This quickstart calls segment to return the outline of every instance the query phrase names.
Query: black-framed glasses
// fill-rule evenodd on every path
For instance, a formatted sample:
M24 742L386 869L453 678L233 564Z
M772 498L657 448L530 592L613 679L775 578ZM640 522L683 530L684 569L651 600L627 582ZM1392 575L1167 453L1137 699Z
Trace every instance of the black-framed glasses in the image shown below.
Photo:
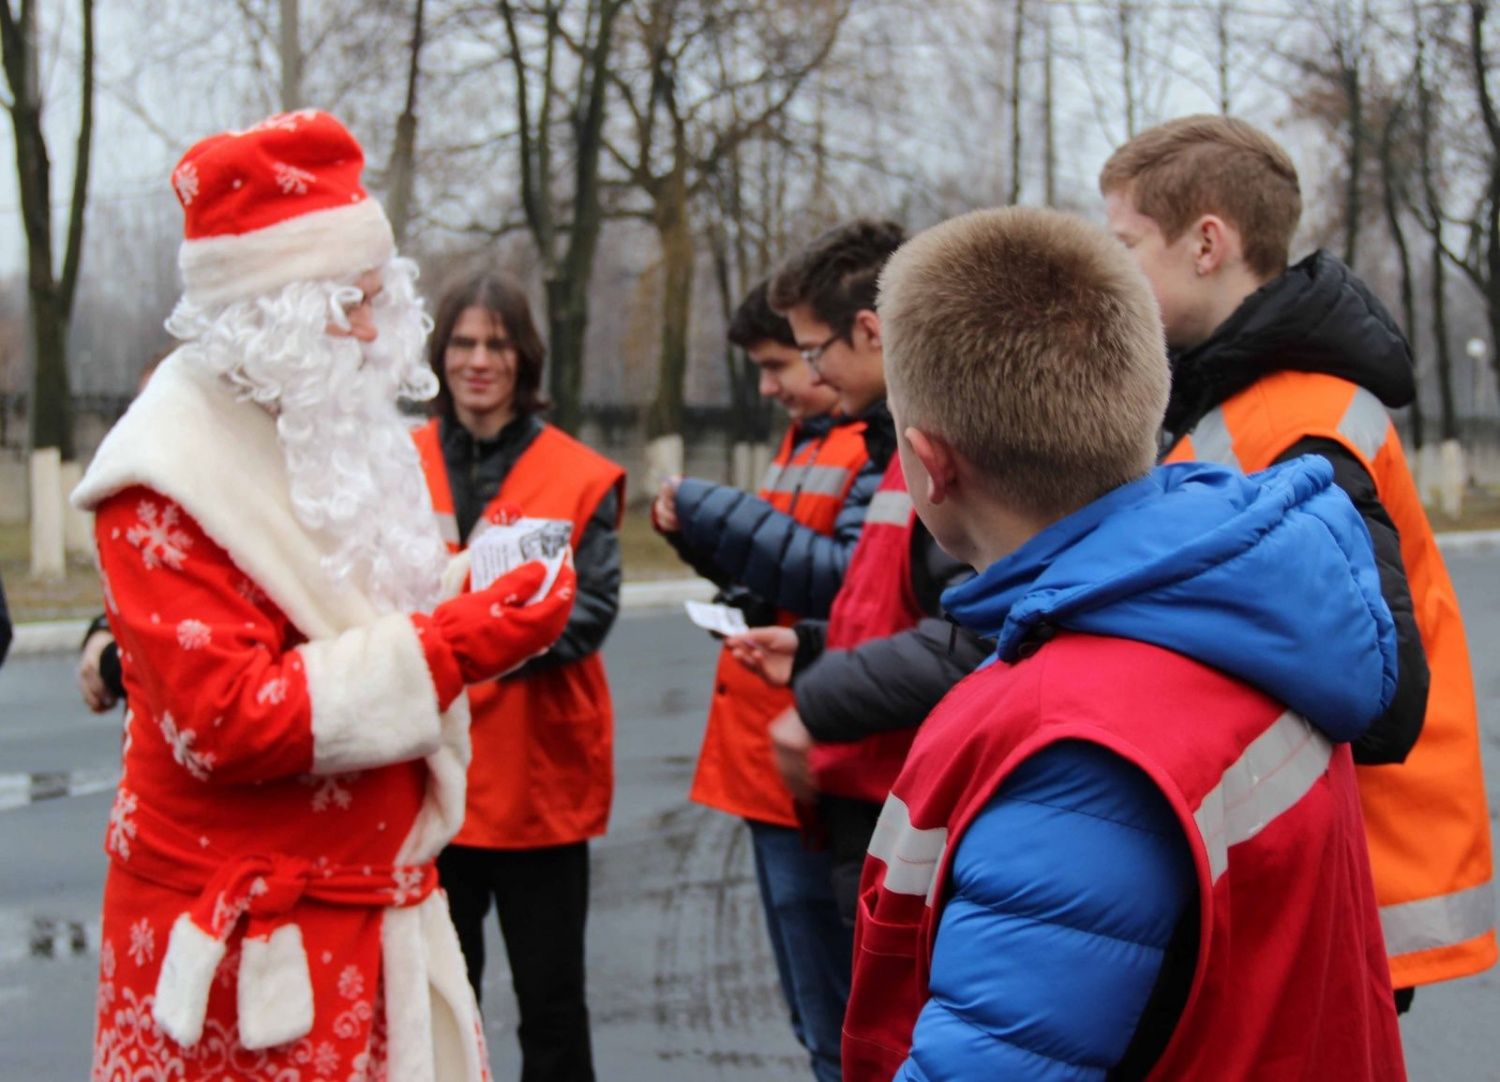
M837 331L823 342L816 346L798 349L799 356L815 371L821 358L829 347L835 342L845 337L845 332Z

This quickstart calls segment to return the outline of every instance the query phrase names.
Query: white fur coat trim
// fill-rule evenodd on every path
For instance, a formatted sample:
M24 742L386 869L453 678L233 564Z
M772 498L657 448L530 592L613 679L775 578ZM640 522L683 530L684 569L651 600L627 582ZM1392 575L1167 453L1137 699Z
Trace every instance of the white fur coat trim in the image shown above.
M245 1048L253 1050L269 1048L304 1036L311 1031L314 1019L313 996L308 961L300 928L294 922L280 925L266 938L244 937L238 976L237 1007L240 1039Z
M179 1044L189 1048L201 1038L209 994L216 970L225 955L225 944L202 930L184 913L178 916L171 929L156 988L153 1014L161 1028Z
M315 775L345 773L429 755L440 746L440 720L431 677L415 626L406 614L390 614L368 626L352 629L333 639L318 640L297 648L302 657L311 701Z
M200 305L218 305L270 293L292 282L349 278L382 266L395 254L394 233L378 202L367 198L347 205L304 214L246 233L185 240L178 251L187 299Z

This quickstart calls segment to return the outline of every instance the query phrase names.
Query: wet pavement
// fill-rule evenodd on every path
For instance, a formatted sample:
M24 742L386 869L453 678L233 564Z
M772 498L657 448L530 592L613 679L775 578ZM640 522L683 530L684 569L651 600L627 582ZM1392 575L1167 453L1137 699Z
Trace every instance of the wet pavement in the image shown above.
M595 844L588 977L600 1082L733 1082L811 1078L786 1023L756 897L747 834L737 821L685 802L708 695L715 645L677 613L632 613L622 617L605 651L617 707L617 793L610 834ZM104 869L101 845L119 746L118 713L95 718L82 707L74 690L71 657L37 657L12 661L0 676L0 1082L69 1082L87 1077L97 962L97 913ZM1421 990L1403 1029L1412 1080L1500 1080L1500 978L1493 974ZM1500 557L1494 551L1450 557L1469 627L1482 711L1490 793L1500 791ZM502 945L492 924L485 997L486 1027L497 1081L516 1078L515 1017Z

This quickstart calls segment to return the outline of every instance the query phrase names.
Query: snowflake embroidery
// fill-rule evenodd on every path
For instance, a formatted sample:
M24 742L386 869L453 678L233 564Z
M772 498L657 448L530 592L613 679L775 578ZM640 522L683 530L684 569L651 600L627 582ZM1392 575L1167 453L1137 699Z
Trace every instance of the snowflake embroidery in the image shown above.
M241 577L236 585L237 593L252 604L258 606L262 604L267 600L266 596L255 583L246 577Z
M363 976L357 966L350 964L343 969L338 979L338 992L344 998L350 1000L359 999L363 992L364 988Z
M183 206L191 206L199 191L199 178L195 164L188 162L183 164L172 174L172 183Z
M113 980L116 970L116 962L115 951L111 940L106 939L101 947L100 956L100 966L101 974L107 979Z
M257 692L256 701L260 704L267 704L278 705L284 702L287 694L288 680L284 677L279 677L268 680Z
M423 871L418 867L395 867L392 872L397 886L389 889L392 896L392 905L401 906L419 896L423 882Z
M283 194L306 194L308 190L308 185L316 182L317 178L313 173L278 161L273 167L275 179Z
M195 619L185 619L179 622L177 629L177 637L179 645L183 650L197 650L208 646L212 640L211 630L207 624Z
M323 812L334 806L341 810L348 810L352 804L352 793L347 784L360 777L358 772L349 774L321 776L306 775L301 779L304 785L316 787L310 802L313 812Z
M249 908L250 902L249 897L242 897L231 900L226 892L220 892L216 898L212 915L210 921L212 934L222 939L225 935L227 929L232 928Z
M338 1068L340 1061L340 1057L332 1042L324 1041L319 1043L313 1057L313 1065L316 1072L321 1076L331 1076Z
M196 741L196 732L185 728L179 730L171 714L168 712L163 714L159 722L163 737L171 748L174 760L185 769L195 778L201 781L207 780L215 760L215 754L196 751L193 746Z
M136 795L121 787L118 792L110 813L107 837L107 848L127 862L130 858L130 843L137 835L137 826L132 818L138 807L138 800Z
M369 1001L359 1000L337 1016L332 1025L335 1036L346 1041L359 1035L363 1023L369 1022L374 1014Z
M111 1009L115 995L115 991L113 981L105 980L100 982L96 998L96 1014L105 1014Z
M175 570L181 569L187 550L192 544L192 537L177 527L180 517L180 509L170 502L160 509L151 501L142 499L137 508L138 524L127 530L126 539L130 544L140 549L144 565L149 571L165 565Z
M127 952L138 967L143 966L154 957L154 932L146 918L141 918L130 927L130 945Z

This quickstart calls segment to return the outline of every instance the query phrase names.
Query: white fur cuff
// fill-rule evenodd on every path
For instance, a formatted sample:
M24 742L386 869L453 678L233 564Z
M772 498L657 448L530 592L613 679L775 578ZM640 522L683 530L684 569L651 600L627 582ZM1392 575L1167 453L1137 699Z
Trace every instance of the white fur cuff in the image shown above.
M304 661L312 712L315 774L343 773L426 757L439 747L441 722L436 692L415 627L405 614L390 614L368 626L353 629L333 639L315 640L297 648Z
M279 926L268 938L244 938L238 977L238 1024L241 1043L250 1050L270 1048L304 1036L311 1031L313 1020L313 997L307 958L300 929L295 923Z
M195 1045L201 1037L210 988L216 971L225 954L225 944L203 931L184 912L174 921L156 988L153 1014L161 1028L179 1044L187 1048Z

